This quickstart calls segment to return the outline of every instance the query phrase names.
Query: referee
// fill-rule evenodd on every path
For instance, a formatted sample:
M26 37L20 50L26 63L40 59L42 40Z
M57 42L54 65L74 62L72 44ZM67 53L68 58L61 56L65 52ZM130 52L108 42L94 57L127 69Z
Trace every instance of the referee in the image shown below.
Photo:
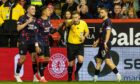
M72 14L72 20L69 20L65 21L66 25L66 26L70 28L69 31L68 35L67 50L69 64L68 69L68 81L72 81L73 66L75 65L75 60L77 57L77 61L78 61L76 65L75 78L78 82L79 78L78 71L79 71L83 63L84 57L84 45L85 37L86 39L89 34L89 30L87 25L85 21L81 20L80 19L80 14L76 11L75 10Z

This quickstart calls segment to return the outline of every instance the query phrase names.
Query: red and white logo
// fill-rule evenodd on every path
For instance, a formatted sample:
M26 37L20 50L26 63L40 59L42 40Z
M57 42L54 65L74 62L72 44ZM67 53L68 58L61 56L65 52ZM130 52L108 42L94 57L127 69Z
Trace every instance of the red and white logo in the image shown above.
M53 54L50 58L50 62L48 66L49 73L55 78L61 78L65 76L66 74L67 76L67 71L68 61L66 57L67 56L62 55L64 54L58 53Z

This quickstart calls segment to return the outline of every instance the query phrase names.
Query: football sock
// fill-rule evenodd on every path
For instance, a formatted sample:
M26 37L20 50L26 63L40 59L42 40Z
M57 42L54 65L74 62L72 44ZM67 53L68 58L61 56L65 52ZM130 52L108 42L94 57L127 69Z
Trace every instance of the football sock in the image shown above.
M78 72L82 66L83 64L84 63L79 63L79 61L76 65L76 72Z

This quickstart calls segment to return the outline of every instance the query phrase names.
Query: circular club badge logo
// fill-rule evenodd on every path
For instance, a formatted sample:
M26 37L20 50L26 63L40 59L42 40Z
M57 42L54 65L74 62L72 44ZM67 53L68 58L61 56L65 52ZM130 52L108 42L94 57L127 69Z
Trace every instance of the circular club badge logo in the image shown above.
M50 62L48 68L50 74L55 78L60 78L64 77L67 73L68 60L67 59L65 55L64 57L64 55L60 53L55 53L57 54L53 54L50 58Z

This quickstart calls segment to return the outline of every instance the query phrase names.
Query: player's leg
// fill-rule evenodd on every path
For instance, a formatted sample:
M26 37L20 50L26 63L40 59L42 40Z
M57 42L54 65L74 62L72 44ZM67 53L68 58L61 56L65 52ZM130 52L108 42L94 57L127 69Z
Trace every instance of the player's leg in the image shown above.
M34 51L34 54L33 52L30 54L32 58L32 63L33 75L34 75L33 78L33 82L39 82L38 77L37 79L38 68L37 59L37 55Z
M44 69L45 71L44 66L44 61L45 59L43 55L39 55L39 60L38 58L39 63L38 66L39 64L39 68L40 78L41 76L40 81L41 82L47 82L44 76Z
M77 54L75 54L79 56L77 57L78 61L76 65L75 78L78 82L79 78L79 74L78 73L81 68L83 64L84 58L84 45L82 44L78 45L77 46L77 50L76 48Z
M20 77L20 72L23 64L26 58L26 56L24 55L20 55L20 59L17 64L15 76L14 76L17 82L23 82Z
M74 72L78 72L82 66L83 65L84 57L85 56L79 55L78 56L78 61L76 65L76 71Z
M119 81L121 80L121 75L120 75L116 66L110 58L111 58L110 52L111 48L111 44L107 44L109 49L107 49L109 50L105 52L105 62L111 69L114 73L115 75L116 73L117 81Z
M96 58L96 65L94 78L94 82L96 82L98 80L98 76L100 72L101 67L103 60L100 58ZM98 55L97 57L99 57Z
M78 73L81 68L83 64L84 58L84 56L80 55L78 55L78 59L77 57L78 61L76 65L75 77L75 81L76 79L78 82L79 78L79 74Z
M67 44L67 54L69 63L68 68L68 81L72 81L72 79L73 67L75 63L75 47L73 45L69 44Z
M17 64L16 73L17 74L19 74L22 66L26 58L26 56L24 55L20 55L20 58Z
M48 65L50 56L50 47L48 46L44 46L44 54L45 58L44 63L44 68L45 70Z
M24 62L26 58L27 50L27 46L25 42L20 42L19 45L19 50L20 58L17 64L15 76L17 82L22 82L22 81L19 75L21 69Z
M44 62L43 64L44 72L47 67L49 62L50 52L49 46L44 46L43 52L44 51L43 53L44 57Z
M96 57L96 65L94 77L93 79L95 83L98 79L98 75L100 74L100 70L103 60L103 59L101 52L103 47L104 46L100 45L97 56Z
M75 60L71 60L70 62L69 60L68 67L68 81L72 81L72 78L73 68L75 64Z
M44 66L45 58L44 53L45 53L44 49L45 51L43 43L39 43L39 46L41 50L40 54L39 52L38 54L39 58L38 56L38 63L39 71L41 78L40 77L40 82L47 82L47 81L44 76L44 69L45 71Z
M107 58L106 60L105 58L105 63L109 66L114 73L115 75L116 73L117 81L121 81L121 76L115 64L113 63L111 59Z
M48 55L44 57L44 69L46 69L48 65L49 61L49 56Z
M36 44L32 43L28 45L28 50L32 59L32 63L33 75L34 75L33 78L33 82L39 82L39 79L37 78L38 74L37 76L38 72L38 68L37 59L37 54L35 50L35 45Z

